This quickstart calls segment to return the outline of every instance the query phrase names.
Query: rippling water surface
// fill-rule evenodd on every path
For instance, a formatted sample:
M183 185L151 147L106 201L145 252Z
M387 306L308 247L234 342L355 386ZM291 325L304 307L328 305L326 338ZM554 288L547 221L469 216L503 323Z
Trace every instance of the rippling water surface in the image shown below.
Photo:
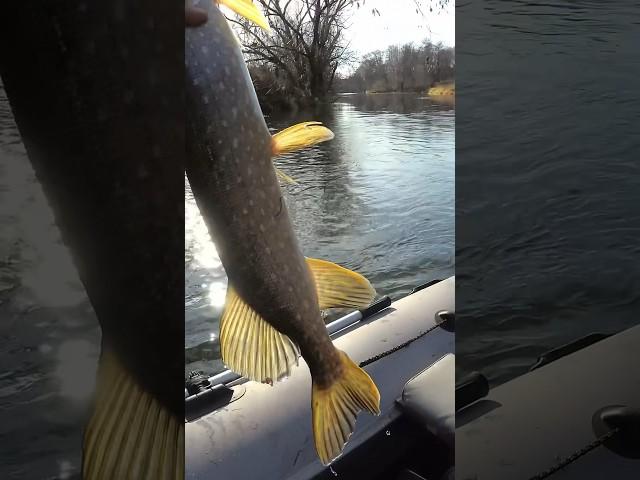
M0 84L0 441L1 448L0 478L66 479L79 477L83 428L88 410L88 403L93 392L100 337L99 325L68 251L62 242L51 212L27 157L7 101L4 90Z
M294 117L274 116L267 118L268 126L276 131L303 120L322 120L335 134L335 138L312 149L289 155L278 160L277 166L300 183L283 187L288 207L303 253L308 256L331 260L365 275L380 294L398 298L404 296L415 286L435 278L444 278L454 273L454 177L455 113L452 104L437 102L411 94L341 95L337 101L315 112L305 112ZM185 180L186 243L185 250L186 370L201 369L211 374L222 369L217 338L219 317L223 307L227 279Z
M457 88L460 94L457 105L457 222L456 255L458 271L456 363L466 370L480 369L496 384L525 372L540 353L594 331L615 332L639 322L640 271L637 267L640 256L640 173L638 128L640 115L638 46L640 42L640 6L636 3L581 1L545 2L508 2L488 1L458 3Z

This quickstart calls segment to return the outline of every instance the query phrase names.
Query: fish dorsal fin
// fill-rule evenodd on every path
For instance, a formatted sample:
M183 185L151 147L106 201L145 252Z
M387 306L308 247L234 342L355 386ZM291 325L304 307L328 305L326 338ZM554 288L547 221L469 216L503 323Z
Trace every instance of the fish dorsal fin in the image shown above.
M226 6L238 14L254 23L265 30L270 32L270 28L267 20L259 9L254 5L252 0L217 0L218 3Z
M162 479L184 479L184 420L176 417L148 392L144 390L126 370L111 351L103 350L98 370L95 408L84 434L83 445L82 478L88 480L111 478Z
M335 308L362 308L368 306L373 300L376 294L375 290L367 279L361 275L331 262L312 258L306 258L307 264L313 276L316 287L320 309Z
M240 297L230 285L227 292L225 309L220 324L220 340L222 360L230 369L252 380L265 383L273 383L285 376L290 375L292 366L298 363L299 348L289 337L279 332L261 317L247 304Z
M299 123L289 127L277 133L272 136L272 152L274 156L296 151L313 146L319 143L333 139L334 135L332 131L317 121Z

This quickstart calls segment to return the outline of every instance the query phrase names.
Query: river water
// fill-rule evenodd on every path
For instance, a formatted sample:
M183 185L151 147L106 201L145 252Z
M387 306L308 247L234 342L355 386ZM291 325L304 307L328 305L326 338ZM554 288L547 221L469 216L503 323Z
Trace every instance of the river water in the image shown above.
M340 95L336 101L313 112L267 117L267 123L274 132L301 121L320 120L334 132L335 139L308 150L287 155L277 161L277 166L299 183L282 187L303 254L329 260L364 274L380 294L396 299L408 294L413 287L433 279L451 276L454 270L454 203L455 111L452 103L434 101L415 94ZM218 329L227 283L226 277L185 179L185 335L186 371L198 369L211 374L223 369L219 356Z
M89 413L89 403L93 390L101 335L98 322L68 251L62 241L50 209L28 159L3 89L0 83L0 442L1 447L0 478L70 479L79 477L83 428Z
M638 323L640 300L640 231L639 94L640 64L637 51L640 40L640 7L637 2L564 1L560 2L494 1L459 3L456 9L458 33L457 51L456 232L457 303L456 364L464 370L482 370L495 385L526 372L541 353L595 331L612 333Z

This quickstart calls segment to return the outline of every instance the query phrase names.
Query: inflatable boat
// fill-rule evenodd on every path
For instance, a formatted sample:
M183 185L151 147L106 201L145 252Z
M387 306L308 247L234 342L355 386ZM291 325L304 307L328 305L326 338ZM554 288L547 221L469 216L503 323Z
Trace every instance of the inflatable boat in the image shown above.
M454 276L415 288L411 294L394 302L385 297L366 309L354 312L327 325L327 329L335 344L368 372L378 387L381 395L381 415L373 416L363 412L359 414L354 432L340 457L329 466L324 466L318 459L312 439L310 398L311 384L308 368L302 358L290 377L272 386L248 381L227 370L213 377L189 382L186 390L185 471L187 479L266 480L329 478L353 479L434 480L452 478L453 468L454 426Z
M593 333L542 355L526 374L491 389L481 373L475 371L459 381L456 387L456 450L458 458L464 459L456 468L456 478L482 480L598 480L608 478L619 480L640 480L640 325L613 335Z

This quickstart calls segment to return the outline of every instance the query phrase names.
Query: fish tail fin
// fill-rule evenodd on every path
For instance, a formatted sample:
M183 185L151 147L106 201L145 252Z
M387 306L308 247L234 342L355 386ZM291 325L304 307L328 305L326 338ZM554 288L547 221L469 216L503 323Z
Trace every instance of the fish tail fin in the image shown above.
M260 10L255 5L251 0L218 0L219 3L224 5L243 17L251 21L260 27L267 31L271 31L267 20Z
M304 122L296 124L281 131L272 136L272 151L274 156L295 151L315 145L319 143L333 139L334 135L332 131L326 127L321 122L313 121L311 122Z
M328 465L340 455L354 429L357 415L360 410L365 410L375 415L380 415L380 394L375 384L367 373L357 365L343 351L338 351L341 358L342 372L339 378L326 388L321 388L314 382L312 386L312 421L315 446L320 459L324 465Z
M320 309L335 308L362 308L370 305L376 295L376 291L367 279L358 273L331 262L312 258L305 258L307 265L314 279Z
M184 423L167 409L153 396L142 388L127 371L112 352L104 350L99 363L96 390L96 400L93 414L85 430L83 439L82 478L86 480L95 480L107 478L174 479L184 479Z

